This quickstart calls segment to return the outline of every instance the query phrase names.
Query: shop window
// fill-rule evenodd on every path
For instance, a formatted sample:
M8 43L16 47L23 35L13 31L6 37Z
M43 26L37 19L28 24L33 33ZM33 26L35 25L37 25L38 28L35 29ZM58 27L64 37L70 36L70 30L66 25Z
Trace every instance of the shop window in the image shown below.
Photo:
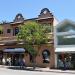
M49 63L50 61L50 52L48 50L44 50L42 53L43 59L43 63Z
M57 67L61 69L62 68L66 67L66 69L72 69L74 65L73 64L74 62L72 56L73 54L66 53L64 54L58 54L57 65ZM74 56L73 55L73 57L74 57Z
M11 29L7 29L7 33L10 33L11 31Z

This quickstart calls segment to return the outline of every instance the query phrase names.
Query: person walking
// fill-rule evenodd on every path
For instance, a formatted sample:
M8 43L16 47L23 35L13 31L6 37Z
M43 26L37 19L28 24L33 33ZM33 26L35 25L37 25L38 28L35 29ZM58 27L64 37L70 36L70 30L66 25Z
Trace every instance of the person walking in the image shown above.
M8 58L8 65L11 66L11 58Z
M26 67L26 62L24 58L23 59L23 65L25 69Z
M2 61L3 65L7 64L6 63L5 58L3 58Z

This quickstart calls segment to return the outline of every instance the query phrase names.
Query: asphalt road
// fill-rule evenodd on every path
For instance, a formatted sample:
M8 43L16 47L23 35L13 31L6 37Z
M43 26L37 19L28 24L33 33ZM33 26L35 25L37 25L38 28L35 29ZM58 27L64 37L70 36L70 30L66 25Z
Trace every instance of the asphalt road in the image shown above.
M31 71L19 70L15 70L3 68L0 68L0 75L75 75L75 74L67 73L61 73L49 72L43 72L35 71Z

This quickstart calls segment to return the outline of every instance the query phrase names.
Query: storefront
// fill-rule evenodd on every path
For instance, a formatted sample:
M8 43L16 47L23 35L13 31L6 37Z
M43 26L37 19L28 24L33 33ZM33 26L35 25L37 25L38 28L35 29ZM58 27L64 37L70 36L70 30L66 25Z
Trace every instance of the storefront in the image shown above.
M75 69L75 22L69 20L65 20L63 21L57 25L54 29L55 30L54 33L55 31L54 36L54 40L55 44L54 42L55 52L55 67L58 68L74 69Z
M57 57L56 62L58 63L56 65L58 66L56 67L60 69L65 67L67 69L75 69L75 47L67 47L65 48L56 48L55 52Z
M10 66L19 66L19 60L24 58L25 49L24 48L8 48L3 50L3 62L2 62L4 65L10 65ZM3 62L4 62L4 63Z

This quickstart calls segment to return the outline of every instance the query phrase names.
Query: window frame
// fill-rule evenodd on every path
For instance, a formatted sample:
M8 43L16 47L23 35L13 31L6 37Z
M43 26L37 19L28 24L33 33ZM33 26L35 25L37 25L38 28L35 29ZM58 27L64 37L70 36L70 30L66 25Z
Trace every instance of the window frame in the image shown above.
M11 33L11 29L7 29L7 33Z
M47 49L46 49L42 52L43 62L44 63L49 63L50 61L50 51ZM45 54L46 51L48 55ZM46 56L47 56L47 57L46 58Z

